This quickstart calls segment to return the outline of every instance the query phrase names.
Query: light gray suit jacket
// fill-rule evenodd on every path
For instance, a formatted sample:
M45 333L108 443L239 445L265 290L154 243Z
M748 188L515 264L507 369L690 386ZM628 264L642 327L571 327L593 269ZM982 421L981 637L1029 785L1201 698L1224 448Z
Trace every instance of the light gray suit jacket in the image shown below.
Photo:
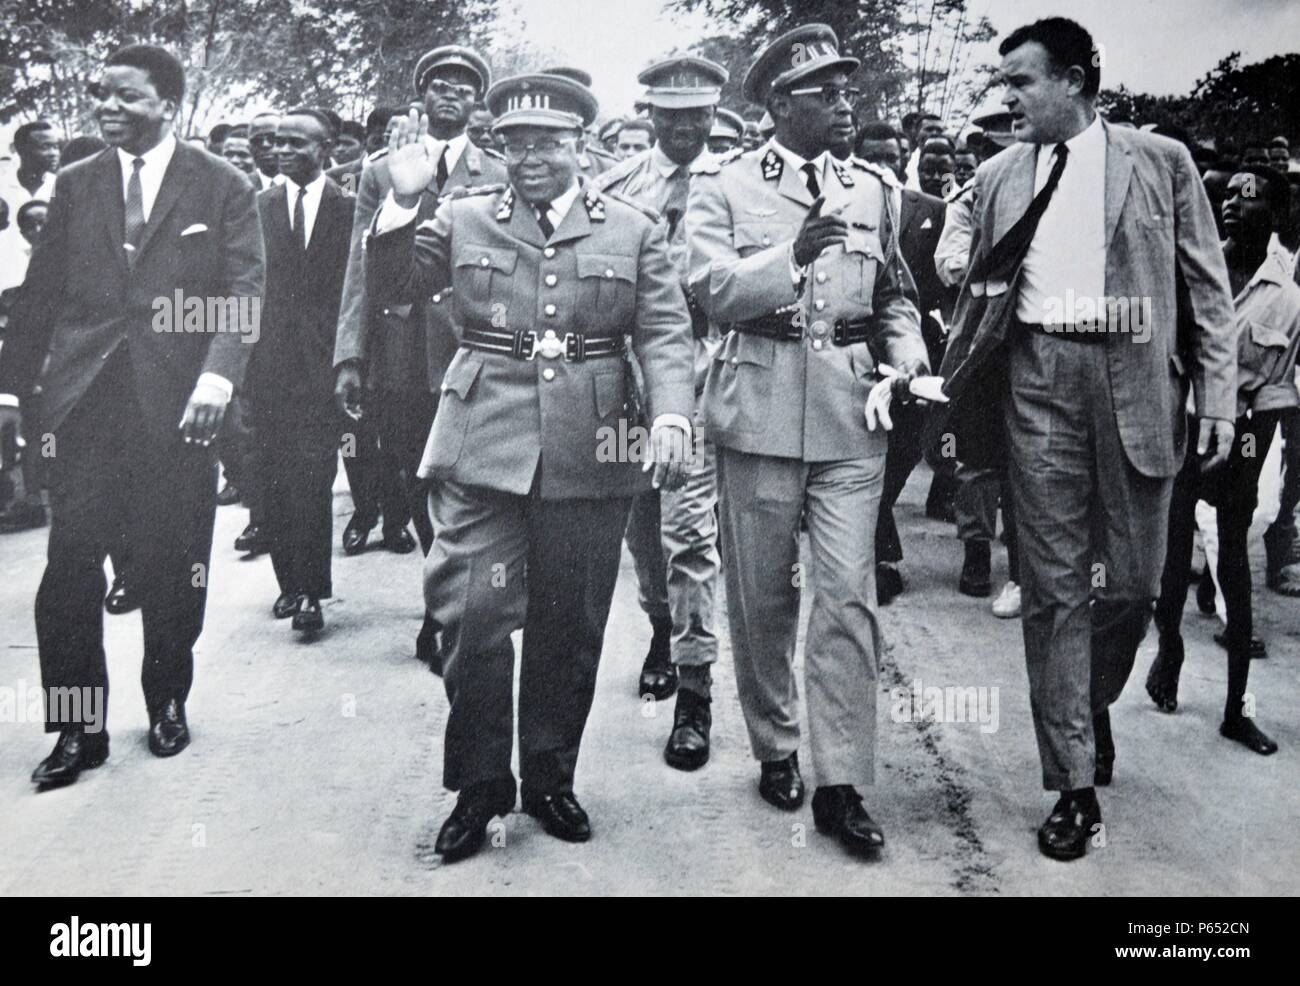
M1172 139L1103 124L1106 138L1105 203L1106 254L1105 293L1108 297L1149 300L1153 324L1145 344L1126 334L1111 334L1106 343L1116 420L1126 454L1137 471L1152 477L1174 476L1182 464L1186 442L1185 409L1189 381L1194 390L1197 416L1235 419L1237 329L1227 272L1211 206L1187 148ZM1020 270L1007 283L971 281L969 274L960 294L942 371L954 416L994 413L982 386L1013 328ZM1037 145L1020 143L1008 148L980 166L975 176L970 271L1028 209L1034 190Z

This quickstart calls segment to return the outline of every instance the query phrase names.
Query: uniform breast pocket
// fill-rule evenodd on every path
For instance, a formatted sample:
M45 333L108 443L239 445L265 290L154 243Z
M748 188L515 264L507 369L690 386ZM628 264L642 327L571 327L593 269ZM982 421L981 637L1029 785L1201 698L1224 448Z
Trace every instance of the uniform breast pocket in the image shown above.
M462 304L475 308L491 310L490 306L494 303L509 304L509 282L517 264L517 250L513 248L495 247L470 243L460 247L455 255L453 281L454 289Z
M1258 321L1252 320L1248 323L1249 340L1241 347L1240 360L1243 372L1249 367L1259 378L1260 384L1272 378L1279 363L1287 353L1291 341L1286 331L1277 326Z
M624 255L588 254L576 256L580 290L578 316L584 327L622 325L630 320L634 312L636 285L636 258Z
M793 238L794 234L786 223L773 223L737 222L733 228L733 243L738 253L743 257L765 250Z
M853 231L846 242L843 256L837 262L839 269L839 284L843 300L859 314L872 312L875 283L879 266L883 261L883 253L879 239L875 234L862 231Z

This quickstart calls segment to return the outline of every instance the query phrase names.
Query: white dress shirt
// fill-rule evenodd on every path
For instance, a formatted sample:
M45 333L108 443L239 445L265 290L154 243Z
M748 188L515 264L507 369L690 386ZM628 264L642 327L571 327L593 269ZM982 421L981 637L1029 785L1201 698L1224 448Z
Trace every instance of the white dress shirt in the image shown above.
M255 167L254 172L259 191L264 191L275 187L284 183L285 179L283 175L278 174L272 177L268 177L259 169Z
M30 253L30 246L19 231L17 220L19 209L29 201L38 200L48 202L53 198L56 176L54 172L47 173L34 192L30 192L17 180L17 163L12 167L0 171L0 197L8 204L9 227L0 232L0 291L19 285L23 282Z
M1103 299L1105 291L1105 186L1106 140L1100 117L1095 115L1090 125L1065 143L1069 153L1058 186L1041 218L1024 259L1016 315L1022 321L1030 323L1060 322L1063 309L1066 322L1073 322L1072 312L1079 299ZM1045 186L1056 158L1053 144L1039 145L1034 187L1035 194ZM1102 304L1095 311L1106 311Z
M296 201L300 191L304 192L303 204L304 222L306 229L306 237L305 242L310 243L326 180L325 174L321 173L312 181L301 188L290 179L286 178L284 183L286 187L286 204L290 229L296 234L293 224Z
M177 142L174 136L168 133L157 145L140 155L133 155L119 147L117 151L121 165L123 202L125 202L134 167L133 163L137 157L143 159L144 163L140 171L140 180L144 220L148 222L165 173L174 153Z

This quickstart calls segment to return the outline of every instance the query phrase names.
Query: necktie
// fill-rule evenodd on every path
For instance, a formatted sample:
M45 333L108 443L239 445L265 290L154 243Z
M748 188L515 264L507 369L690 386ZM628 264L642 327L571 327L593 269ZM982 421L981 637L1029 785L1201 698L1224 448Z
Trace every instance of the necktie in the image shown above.
M305 188L298 188L293 211L293 227L297 244L301 250L305 252L307 248L307 240L303 198L305 194Z
M146 223L143 206L142 187L140 177L140 172L144 164L143 158L136 157L132 163L132 173L128 182L124 218L124 244L128 246L128 261L133 263L136 249L141 241Z
M661 210L668 222L668 239L672 241L685 213L689 190L689 175L685 167L678 167L667 180L667 193Z
M447 155L447 146L444 144L438 159L435 179L438 193L442 192L448 180Z
M549 215L551 204L550 202L542 202L537 207L537 213L538 223L545 237L548 239L554 234L554 227L550 220Z
M1023 260L1035 233L1038 224L1059 182L1067 160L1068 148L1063 142L1055 148L1055 160L1047 181L1032 201L1025 213L971 270L970 279L978 281L998 280L1009 282L1012 274Z
M821 193L820 184L817 174L817 167L813 162L809 162L800 167L805 176L805 183L811 196L815 199L819 197Z

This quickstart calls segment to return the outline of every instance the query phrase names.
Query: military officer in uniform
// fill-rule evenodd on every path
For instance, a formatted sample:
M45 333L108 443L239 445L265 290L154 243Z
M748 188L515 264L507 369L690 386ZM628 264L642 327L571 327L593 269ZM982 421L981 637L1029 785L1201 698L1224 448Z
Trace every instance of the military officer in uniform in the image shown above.
M573 792L575 765L594 686L631 498L652 480L665 489L684 479L694 401L690 319L662 226L645 210L579 181L577 139L596 114L596 100L587 88L560 76L535 73L499 82L486 94L507 159L510 183L472 190L443 202L432 218L418 222L420 195L435 166L416 119L405 119L390 143L391 194L377 218L366 261L371 289L382 303L412 302L450 286L460 345L442 383L443 397L419 474L435 481L429 500L436 533L425 567L426 603L443 628L444 676L450 706L444 746L444 785L460 794L435 846L446 861L478 850L490 820L514 806L516 783L512 771L514 653L510 633L524 628L518 712L522 806L558 839L586 841L590 823ZM617 440L629 427L623 353L627 333L643 372L653 463Z
M579 172L590 179L608 170L619 161L613 154L607 152L598 142L593 144L588 138L585 129L578 148ZM571 67L561 66L542 69L545 74L558 75L575 81L587 89L591 89L592 77L586 71Z
M719 107L715 111L714 122L709 134L708 143L708 150L715 154L722 154L741 146L745 133L745 121L734 111Z
M708 760L711 723L711 665L716 661L718 648L713 626L713 606L719 562L715 513L717 497L713 447L698 433L687 484L671 494L649 489L635 499L625 538L636 565L641 603L652 623L652 643L641 672L639 691L663 701L681 685L664 759L672 766L690 771ZM651 65L640 74L657 136L653 147L623 161L597 178L595 185L643 203L658 212L666 221L670 255L685 292L687 276L685 214L692 170L716 170L716 158L705 147L713 123L715 106L729 75L723 66L698 56L679 56ZM709 362L718 345L717 332L709 339L709 321L688 297L695 337L696 393L702 392Z
M711 320L731 328L711 364L704 395L704 424L716 446L726 591L739 694L755 757L761 762L759 793L779 809L797 810L805 797L797 754L801 739L794 662L803 570L799 554L800 517L807 517L814 594L804 650L811 757L817 785L812 808L817 827L858 853L883 847L884 835L863 806L860 788L873 782L880 631L875 610L874 531L884 471L889 401L911 397L913 375L929 374L913 283L900 257L892 205L879 170L857 159L838 161L827 152L835 134L851 117L848 77L859 61L839 55L835 32L816 23L789 32L763 50L742 83L746 98L766 106L776 126L772 140L692 177L687 217L690 287Z
M398 517L384 517L385 541L410 538L404 525L412 517L421 548L427 555L433 536L422 486L415 475L436 409L443 376L456 350L448 293L434 293L413 307L372 305L365 291L363 237L391 186L386 153L380 150L366 162L357 195L351 247L335 346L336 397L344 412L356 419L363 411L363 372L369 375L365 410L378 430L387 470L395 463L401 470L408 509ZM436 166L422 197L421 216L431 217L438 203L456 188L505 181L505 167L500 157L471 143L464 129L474 107L491 83L490 67L478 53L466 47L453 45L432 49L418 60L413 79L415 91L422 96L429 126L425 140ZM416 656L437 670L436 626L427 615L416 642Z

